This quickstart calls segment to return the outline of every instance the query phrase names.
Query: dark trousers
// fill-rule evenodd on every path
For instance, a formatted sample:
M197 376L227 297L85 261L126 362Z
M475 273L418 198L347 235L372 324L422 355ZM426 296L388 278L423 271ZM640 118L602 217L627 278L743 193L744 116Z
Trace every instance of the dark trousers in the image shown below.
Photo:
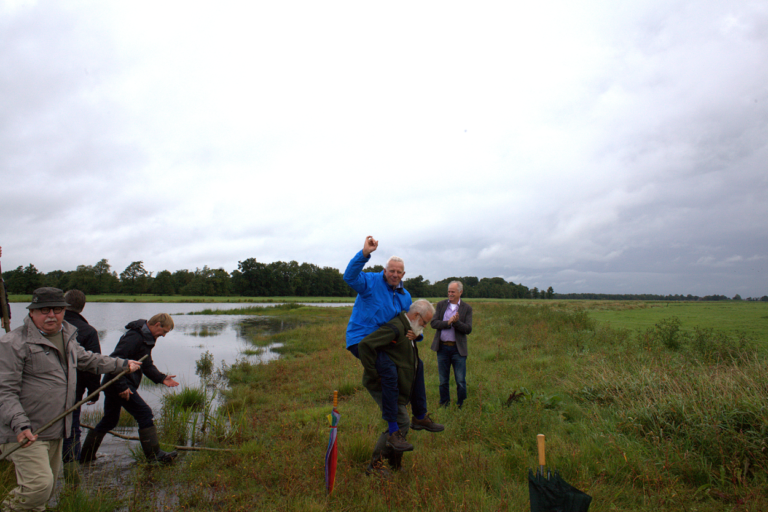
M96 425L95 430L100 433L106 433L116 427L119 421L121 408L125 408L137 422L140 430L154 426L153 419L153 414L151 409L132 386L131 389L132 393L128 401L119 396L117 391L112 388L107 388L104 392L105 396L104 415L101 421Z
M456 346L448 346L442 345L437 353L439 380L440 405L448 405L450 402L450 396L449 383L451 366L453 367L457 390L457 404L460 408L467 396L466 375L466 357L460 355Z
M382 352L377 352L376 369L381 379L382 389L382 418L388 422L393 422L397 421L398 409L398 397L399 397L397 368L386 353ZM356 344L347 348L355 357L359 359L358 345Z
M380 351L377 355L376 368L382 382L382 418L386 421L397 422L398 412L398 401L399 393L397 375L397 368L386 353ZM428 410L424 376L424 369L422 361L418 358L418 365L410 399L411 407L413 414L418 417L426 414ZM347 348L353 355L359 359L358 345L353 345Z

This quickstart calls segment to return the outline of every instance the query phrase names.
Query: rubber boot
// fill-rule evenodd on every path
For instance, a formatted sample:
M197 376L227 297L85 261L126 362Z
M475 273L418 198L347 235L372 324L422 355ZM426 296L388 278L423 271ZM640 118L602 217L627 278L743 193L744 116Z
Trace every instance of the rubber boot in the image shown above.
M157 462L168 464L172 463L177 456L178 455L176 451L169 452L163 452L160 448L156 427L152 426L138 431L142 448L147 459L150 463Z
M79 459L80 463L92 462L96 458L96 454L105 435L105 433L101 433L94 430L90 429L82 446Z
M399 471L402 467L403 452L397 452L392 450L385 455L386 458L392 471Z

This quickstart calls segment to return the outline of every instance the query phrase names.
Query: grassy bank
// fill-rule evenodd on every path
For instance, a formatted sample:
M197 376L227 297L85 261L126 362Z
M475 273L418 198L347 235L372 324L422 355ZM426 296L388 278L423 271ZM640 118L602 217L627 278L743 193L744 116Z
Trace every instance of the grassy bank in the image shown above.
M272 336L269 341L283 343L282 359L263 366L240 361L225 369L230 383L224 413L238 425L235 434L210 438L211 446L239 447L239 453L188 453L181 464L160 470L141 466L135 473L130 510L196 510L397 511L402 510L467 511L528 510L527 468L536 466L536 434L547 434L549 465L558 468L567 481L594 497L591 511L768 511L768 410L765 406L768 378L765 371L768 307L747 308L694 310L640 303L526 301L498 303L474 302L474 323L468 362L469 397L463 409L437 410L438 386L435 354L427 348L434 332L428 329L420 354L425 363L428 401L437 420L447 426L444 433L411 432L408 438L417 448L404 456L404 467L389 482L365 476L364 469L376 438L385 426L373 401L360 384L361 366L343 347L349 308L284 308L283 313L308 320L301 327ZM333 389L340 391L339 460L336 489L331 497L325 495L323 461L328 435L327 421ZM158 506L158 489L167 489L166 499ZM728 320L711 326L703 322L720 317ZM755 329L747 335L740 327L747 324ZM523 396L510 401L512 392Z

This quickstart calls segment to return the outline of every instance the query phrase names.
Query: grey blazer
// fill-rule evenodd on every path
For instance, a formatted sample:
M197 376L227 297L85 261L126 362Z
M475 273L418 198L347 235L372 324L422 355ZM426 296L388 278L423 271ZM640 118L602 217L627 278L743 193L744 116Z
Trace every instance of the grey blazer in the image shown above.
M458 310L459 318L453 325L455 332L456 342L456 346L460 355L466 357L467 355L467 335L471 333L472 329L472 307L466 302L461 299ZM445 299L437 304L435 313L430 323L431 327L436 330L435 336L431 348L434 351L439 351L440 345L440 336L441 330L450 328L448 322L442 319L448 307L449 300Z

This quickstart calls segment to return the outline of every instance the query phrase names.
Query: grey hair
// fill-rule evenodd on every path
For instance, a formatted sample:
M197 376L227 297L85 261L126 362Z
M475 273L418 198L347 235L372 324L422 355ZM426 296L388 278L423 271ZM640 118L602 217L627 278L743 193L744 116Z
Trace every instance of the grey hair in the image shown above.
M435 311L434 307L428 300L424 299L420 299L414 302L413 302L409 309L409 313L417 313L423 316L427 315L427 313L434 315Z
M403 263L403 267L405 267L403 259L397 256L392 255L387 261L385 268L388 268L391 261L392 262L396 262Z
M456 280L449 282L449 286L452 284L456 284L459 292L463 292L463 285L461 281Z

